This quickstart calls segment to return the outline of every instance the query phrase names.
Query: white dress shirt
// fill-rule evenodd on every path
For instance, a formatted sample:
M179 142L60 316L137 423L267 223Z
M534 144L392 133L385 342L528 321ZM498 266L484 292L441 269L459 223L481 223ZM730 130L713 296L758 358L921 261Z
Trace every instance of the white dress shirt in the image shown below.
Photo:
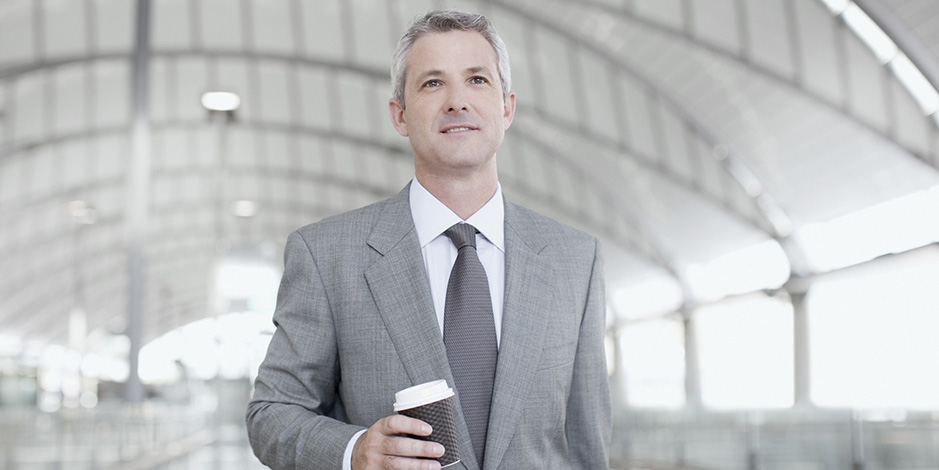
M443 335L446 292L450 274L458 253L457 246L443 233L456 223L464 222L473 225L478 231L476 239L478 254L487 276L491 295L497 346L501 343L502 312L504 293L505 262L504 225L504 208L501 185L497 184L496 192L484 206L464 221L434 196L414 178L410 186L409 200L411 213L421 248L441 335ZM353 446L364 430L353 436L346 448L343 461L343 470L351 470L351 457Z
M422 252L441 333L443 333L445 301L449 276L458 254L458 249L444 233L448 229L453 225L462 222L471 223L479 232L477 236L477 251L488 279L493 306L493 317L498 345L501 337L502 312L504 284L504 208L501 187L497 185L497 190L491 199L468 219L464 221L423 187L415 177L410 188L410 207Z

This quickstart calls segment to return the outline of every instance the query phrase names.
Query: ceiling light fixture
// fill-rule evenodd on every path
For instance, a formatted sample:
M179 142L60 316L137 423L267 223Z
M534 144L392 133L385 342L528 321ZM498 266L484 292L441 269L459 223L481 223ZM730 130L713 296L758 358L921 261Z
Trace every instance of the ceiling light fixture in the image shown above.
M211 91L203 94L201 98L201 103L203 107L210 111L229 112L235 111L240 107L241 101L239 95L233 92L217 91Z
M232 202L230 209L232 214L238 217L247 218L255 216L258 210L258 205L255 201L247 200L240 200Z

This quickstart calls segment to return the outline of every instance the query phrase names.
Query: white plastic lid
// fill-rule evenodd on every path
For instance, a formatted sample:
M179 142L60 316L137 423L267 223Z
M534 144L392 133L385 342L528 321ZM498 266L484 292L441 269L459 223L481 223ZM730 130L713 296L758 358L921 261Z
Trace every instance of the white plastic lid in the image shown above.
M416 385L400 391L395 394L394 410L396 412L421 406L454 396L453 390L447 384L443 379Z

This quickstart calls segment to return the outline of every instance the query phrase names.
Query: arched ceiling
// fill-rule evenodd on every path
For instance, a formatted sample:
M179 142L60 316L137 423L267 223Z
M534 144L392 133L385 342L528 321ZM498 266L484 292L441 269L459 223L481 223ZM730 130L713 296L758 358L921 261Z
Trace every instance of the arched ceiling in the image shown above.
M125 0L4 0L0 8L0 333L42 342L67 342L69 312L77 306L87 313L88 331L121 331L138 282L145 340L175 327L234 307L213 302L215 270L222 257L245 257L277 264L286 234L301 225L399 192L413 174L410 148L387 121L388 67L392 46L411 18L431 8L454 7L486 13L503 35L510 52L519 113L499 153L500 177L507 197L602 237L608 254L608 294L617 313L627 318L670 311L729 295L780 287L791 275L808 276L828 268L814 260L805 230L939 185L939 131L929 95L916 97L906 83L920 79L935 88L939 59L939 4L930 1L708 0L571 0L383 1L151 0L144 95L135 99L136 8ZM198 100L208 90L236 91L243 101L232 119L207 113ZM885 32L897 49L888 57L869 46L857 29L857 10ZM642 291L656 294L655 306L636 299ZM144 120L134 120L143 102L147 111ZM140 150L141 124L149 144ZM909 80L909 67L922 73Z

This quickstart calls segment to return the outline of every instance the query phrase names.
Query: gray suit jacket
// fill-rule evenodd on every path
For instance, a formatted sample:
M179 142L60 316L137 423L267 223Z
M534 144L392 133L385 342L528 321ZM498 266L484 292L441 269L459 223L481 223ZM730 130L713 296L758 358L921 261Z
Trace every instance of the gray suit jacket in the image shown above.
M285 252L285 267L274 316L276 327L265 361L261 364L247 415L250 442L259 460L275 469L340 469L343 452L354 433L393 413L394 392L413 385L441 378L453 382L405 189L393 198L303 227L289 236ZM516 205L505 202L505 273L504 316L484 466L476 461L458 402L456 407L462 469L607 469L610 434L610 399L604 351L605 303L598 243L594 238Z

